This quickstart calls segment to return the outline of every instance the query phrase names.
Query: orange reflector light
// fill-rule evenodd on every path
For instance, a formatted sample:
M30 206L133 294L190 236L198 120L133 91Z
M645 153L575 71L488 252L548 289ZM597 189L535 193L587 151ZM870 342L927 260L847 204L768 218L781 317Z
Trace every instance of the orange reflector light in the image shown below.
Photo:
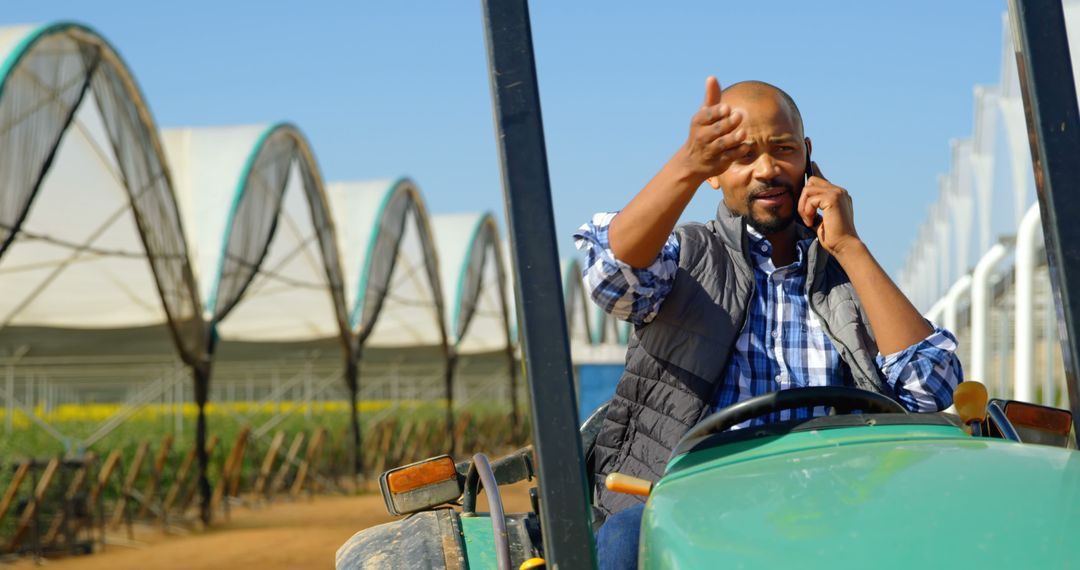
M608 489L614 492L644 496L648 496L651 492L652 482L642 479L618 473L611 473L606 477L605 484Z
M435 483L452 479L457 477L457 472L452 458L448 456L442 456L431 460L404 467L387 474L387 487L391 493L402 493Z
M519 570L536 570L546 568L546 561L542 558L534 558L536 557L525 560L519 567Z
M1018 401L1009 401L1005 407L1005 413L1010 422L1017 426L1026 427L1048 431L1063 436L1068 436L1071 428L1072 420L1071 413L1067 411Z
M967 381L959 384L954 393L954 404L963 423L968 424L974 421L984 422L987 412L988 393L984 385L978 382Z

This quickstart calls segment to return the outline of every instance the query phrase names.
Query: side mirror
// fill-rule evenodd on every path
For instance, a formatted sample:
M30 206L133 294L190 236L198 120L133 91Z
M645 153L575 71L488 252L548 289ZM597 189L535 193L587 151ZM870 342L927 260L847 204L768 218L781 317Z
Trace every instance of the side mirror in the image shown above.
M1069 436L1072 425L1072 419L1071 412L1065 410L1018 401L1004 401L1004 408L1005 415L1016 430L1021 440L1026 443L1034 443L1062 447L1069 447Z
M455 501L462 495L463 485L453 460L449 455L443 455L389 470L381 475L379 481L386 508L391 515L402 515L424 510Z

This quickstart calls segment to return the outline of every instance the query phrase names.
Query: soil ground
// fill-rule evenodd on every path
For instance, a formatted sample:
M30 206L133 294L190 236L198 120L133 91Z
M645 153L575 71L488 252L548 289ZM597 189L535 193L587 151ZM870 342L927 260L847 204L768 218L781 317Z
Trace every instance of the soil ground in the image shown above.
M352 535L362 529L392 520L385 510L381 496L377 493L351 497L320 496L313 499L276 503L260 508L233 507L230 521L219 520L211 529L183 535L167 534L154 527L136 528L136 544L129 546L110 544L101 552L86 556L42 560L22 559L10 565L0 564L0 568L19 570L42 567L58 570L142 570L146 569L177 570L239 570L244 569L275 570L317 568L333 568L335 552ZM530 511L527 489L536 482L503 487L502 494L507 512ZM127 542L126 531L109 536ZM482 495L478 510L487 509Z

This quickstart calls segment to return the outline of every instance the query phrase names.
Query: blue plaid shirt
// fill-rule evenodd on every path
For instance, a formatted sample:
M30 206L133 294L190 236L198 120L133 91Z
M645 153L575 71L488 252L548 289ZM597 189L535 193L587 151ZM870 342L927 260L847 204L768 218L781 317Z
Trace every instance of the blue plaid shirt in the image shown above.
M804 260L812 238L798 242L796 262L780 268L773 266L771 243L749 227L751 256L755 266L755 290L743 329L737 339L714 405L716 410L759 395L786 388L845 385L846 365L824 332L820 321L810 308L805 291L807 272ZM599 213L574 234L577 247L586 252L587 262L582 274L585 284L594 301L614 316L641 327L652 320L672 287L678 266L679 244L675 233L670 236L655 261L648 268L636 269L615 258L608 243L608 227L616 213ZM940 411L951 405L953 391L963 376L956 354L956 339L949 331L935 327L933 333L922 341L895 354L877 357L877 362L888 384L905 407L914 412ZM827 414L824 406L782 411L741 424L735 428L793 419L802 419Z

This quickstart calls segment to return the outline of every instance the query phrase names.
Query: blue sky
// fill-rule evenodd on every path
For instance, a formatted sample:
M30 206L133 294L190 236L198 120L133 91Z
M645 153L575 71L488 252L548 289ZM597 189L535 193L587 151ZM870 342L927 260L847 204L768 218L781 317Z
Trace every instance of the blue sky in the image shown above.
M858 230L887 270L897 270L937 190L937 175L949 169L949 139L971 135L973 86L998 83L1004 1L978 0L878 2L800 1L748 2L582 2L547 0L531 7L560 250L565 256L573 253L569 234L595 211L620 209L684 141L690 116L702 102L704 77L715 73L723 84L756 78L781 85L799 102L822 172L854 196ZM208 2L101 2L39 0L5 4L4 23L27 23L71 19L93 26L122 53L138 80L161 127L294 121L308 135L328 181L410 176L421 185L432 213L490 209L502 217L502 201L487 75L480 2ZM710 219L720 195L705 186L695 198L683 219Z

